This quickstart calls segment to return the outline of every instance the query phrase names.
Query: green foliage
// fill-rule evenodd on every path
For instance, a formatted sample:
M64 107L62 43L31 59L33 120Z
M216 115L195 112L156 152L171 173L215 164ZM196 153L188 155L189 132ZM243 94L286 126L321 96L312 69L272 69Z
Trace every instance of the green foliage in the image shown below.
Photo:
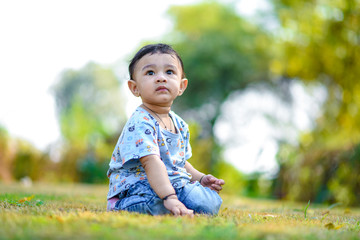
M56 102L57 110L60 121L61 132L67 140L74 141L74 139L78 139L90 138L94 135L109 136L119 129L124 120L124 106L122 96L120 92L120 84L112 69L103 67L94 63L90 63L79 70L67 70L63 72L57 84L53 86L53 91Z
M273 198L273 179L271 179L267 178L263 173L260 173L256 172L251 174L243 176L244 180L242 194L244 196L256 198Z
M7 204L7 203L11 205L9 206L24 207L29 207L40 206L44 204L44 202L43 201L38 199L36 200L34 200L34 197L36 196L33 195L29 197L25 197L19 200L15 200L12 198L9 199L7 194L5 194L4 199L5 197L4 203Z
M213 128L220 113L221 106L231 92L242 89L250 84L268 80L267 68L269 59L265 50L269 43L269 39L262 29L241 18L230 5L221 4L215 1L210 1L194 5L186 6L175 6L170 8L169 15L173 19L174 29L167 38L167 42L171 42L183 59L186 76L189 80L188 88L181 97L174 102L174 109L186 118L190 118L198 123L201 128L197 142L192 141L194 145L198 144L202 146L193 147L194 155L201 155L201 168L214 173L216 164L222 160L221 154L222 148L217 142L213 132Z
M190 6L180 6L172 7L169 11L170 16L174 19L174 31L172 35L174 39L169 38L174 42L174 46L179 52L183 60L185 71L189 80L189 85L183 96L177 100L175 104L176 108L184 111L190 109L197 109L204 105L211 103L215 109L214 114L210 116L210 121L217 116L219 107L232 91L245 88L248 84L267 79L267 69L268 59L265 50L269 42L269 40L265 33L258 27L242 19L234 10L231 6L226 6L212 1Z
M216 164L216 170L217 174L215 176L221 179L225 179L225 184L223 187L223 192L228 194L232 194L240 196L240 195L244 195L244 189L246 189L247 185L247 181L246 177L242 174L232 165L224 161L221 161Z
M319 144L328 149L337 149L346 148L360 141L360 127L358 123L360 119L360 101L359 97L360 87L357 77L360 73L360 45L356 33L360 26L360 7L357 0L341 1L310 1L304 2L275 0L276 12L282 25L278 40L279 44L275 50L277 57L272 63L274 73L284 75L288 77L297 77L307 81L317 81L323 83L328 90L328 98L324 108L324 115L317 121L318 126L312 134L312 139L317 142L308 144Z
M80 99L76 98L65 114L61 115L61 120L60 120L62 128L62 133L65 139L66 139L70 142L74 143L79 144L78 148L85 148L91 139L91 138L96 137L97 134L104 133L103 129L99 125L97 119L91 117L91 115L85 110L84 105Z
M67 181L79 181L92 183L97 182L107 182L105 175L111 153L116 143L116 139L125 120L124 107L122 96L120 92L120 83L112 70L93 63L89 63L80 70L67 70L63 72L58 83L53 87L53 91L57 105L57 109L63 141L60 151L61 158L58 165L60 178Z
M307 205L304 210L304 217L306 220L307 216L307 212L308 208L310 205L310 200L309 200Z
M197 123L193 122L189 123L190 137L190 142L192 150L192 156L189 162L198 170L205 173L211 173L212 168L211 163L211 155L213 151L213 148L215 144L212 137L205 138L201 138L200 134L201 130L201 126Z
M22 140L17 140L17 147L12 165L12 174L15 179L19 180L25 177L29 177L32 180L40 180L44 178L51 165L51 163L48 155L40 151L27 142Z
M278 17L281 27L277 37L277 43L272 50L275 56L271 64L271 71L276 75L281 75L286 78L299 78L306 82L317 81L327 88L327 98L313 131L302 134L298 146L282 145L279 152L280 171L278 181L279 196L295 200L304 200L338 202L348 205L358 205L360 201L358 178L360 171L358 150L360 141L360 94L360 85L358 79L360 72L360 41L357 33L360 26L360 5L358 0L340 1L305 1L274 0L275 12Z
M277 181L276 192L279 197L295 200L305 201L310 199L314 202L340 202L345 205L358 205L360 201L360 188L359 184L360 178L360 144L350 149L339 151L327 151L320 149L313 149L301 154L298 153L298 149L294 147L293 148L282 146L279 153L278 157L281 163L281 169Z
M27 177L33 180L43 180L47 177L47 173L52 167L52 163L47 153L44 153L37 149L31 144L25 140L13 138L9 135L5 128L0 126L0 181L9 182Z
M87 155L78 161L78 165L76 167L77 171L80 175L80 179L79 180L80 182L93 183L101 183L107 181L104 174L105 173L107 172L108 168L107 160L107 157L104 164L104 161L98 161L95 155L88 152ZM110 150L107 154L110 153L111 155L111 151Z

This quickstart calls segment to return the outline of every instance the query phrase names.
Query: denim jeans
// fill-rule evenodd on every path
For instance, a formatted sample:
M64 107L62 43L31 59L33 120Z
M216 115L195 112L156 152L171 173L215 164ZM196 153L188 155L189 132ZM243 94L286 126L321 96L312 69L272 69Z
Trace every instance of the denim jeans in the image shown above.
M127 191L125 197L116 202L113 210L122 210L153 215L159 215L168 214L171 212L165 208L162 201L153 190L147 180L143 181L139 181ZM217 214L222 203L221 197L214 191L209 188L203 186L198 182L192 182L194 183L189 183L183 187L175 190L178 198L188 209L194 210L194 213L203 214L208 214L212 215Z

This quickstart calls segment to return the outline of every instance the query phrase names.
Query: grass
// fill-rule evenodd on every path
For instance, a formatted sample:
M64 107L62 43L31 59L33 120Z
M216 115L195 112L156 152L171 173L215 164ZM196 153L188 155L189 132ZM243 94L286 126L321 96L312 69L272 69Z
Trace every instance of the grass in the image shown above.
M64 185L56 185L36 184L31 187L26 188L18 184L8 185L0 185L0 239L133 239L184 239L188 240L193 239L360 239L360 209L352 209L334 205L330 206L279 201L259 200L238 197L230 195L222 195L224 202L219 214L213 217L203 216L196 216L192 218L185 217L159 216L155 217L124 212L106 212L106 202L107 186L70 184Z

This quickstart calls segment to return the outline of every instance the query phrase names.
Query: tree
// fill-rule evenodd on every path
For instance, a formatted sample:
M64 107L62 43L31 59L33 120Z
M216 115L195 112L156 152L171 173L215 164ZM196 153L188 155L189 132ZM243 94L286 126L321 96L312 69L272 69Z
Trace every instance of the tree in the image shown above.
M62 157L60 163L60 168L64 178L70 180L92 182L101 180L106 172L108 160L116 141L117 136L125 120L124 105L125 105L120 92L120 83L117 78L112 69L103 67L94 63L90 63L79 70L67 70L63 72L58 83L53 88L63 141Z
M360 125L356 123L360 122L360 100L359 96L360 90L360 83L358 79L360 72L360 41L357 35L360 24L360 8L359 1L354 0L344 1L285 1L275 0L277 14L282 25L277 51L282 49L272 63L274 72L292 78L298 77L307 82L316 81L325 85L328 90L328 97L323 117L318 120L318 127L316 131L317 139L322 141L328 149L334 149L350 146L360 141ZM337 143L342 142L341 146Z
M246 21L239 16L230 5L226 6L213 1L191 6L179 6L173 7L168 11L174 22L174 30L168 38L179 52L183 60L186 74L189 81L189 85L183 96L176 100L174 107L185 115L190 116L200 124L202 131L200 137L207 138L210 143L208 150L211 154L211 160L208 165L208 171L220 160L220 149L216 142L212 129L220 112L221 105L233 91L244 89L250 84L268 80L267 69L269 59L265 50L270 40L264 30Z
M324 0L320 1L308 1L274 0L275 11L281 25L274 54L271 66L273 73L289 79L294 78L299 78L306 82L319 82L327 88L327 99L323 108L323 113L317 120L315 129L302 135L298 146L284 144L279 153L279 159L281 166L278 182L281 195L298 200L339 201L348 204L353 204L360 202L360 188L359 184L360 166L358 162L360 138L360 83L358 79L360 72L360 40L358 32L360 27L360 4L359 0L337 1ZM307 189L306 194L303 189Z
M117 78L112 69L103 67L94 63L90 63L80 70L67 70L63 72L59 82L53 87L53 91L56 102L57 111L60 121L61 132L66 139L77 138L81 136L85 139L91 137L88 135L100 135L107 136L112 135L114 131L118 130L124 120L124 104L120 91L120 83ZM84 126L80 124L71 124L72 118L75 122L79 116L71 116L71 111L73 115L77 112L84 117L83 122L89 125L86 130ZM71 125L71 129L67 128ZM81 129L74 129L77 127Z

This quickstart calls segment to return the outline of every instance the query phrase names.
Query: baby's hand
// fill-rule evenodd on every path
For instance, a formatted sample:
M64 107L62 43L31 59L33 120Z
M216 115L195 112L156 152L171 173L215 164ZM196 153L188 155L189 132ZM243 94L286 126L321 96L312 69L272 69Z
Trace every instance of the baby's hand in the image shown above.
M187 209L184 204L177 199L177 197L172 197L174 198L169 197L168 199L164 200L164 205L170 212L176 216L185 216L187 215L191 217L194 215L193 210Z
M201 182L200 182L202 186L207 187L208 187L213 190L217 192L218 194L222 189L222 185L226 184L224 183L226 182L222 179L218 179L215 177L209 174L210 175L204 175L206 176L202 177Z

